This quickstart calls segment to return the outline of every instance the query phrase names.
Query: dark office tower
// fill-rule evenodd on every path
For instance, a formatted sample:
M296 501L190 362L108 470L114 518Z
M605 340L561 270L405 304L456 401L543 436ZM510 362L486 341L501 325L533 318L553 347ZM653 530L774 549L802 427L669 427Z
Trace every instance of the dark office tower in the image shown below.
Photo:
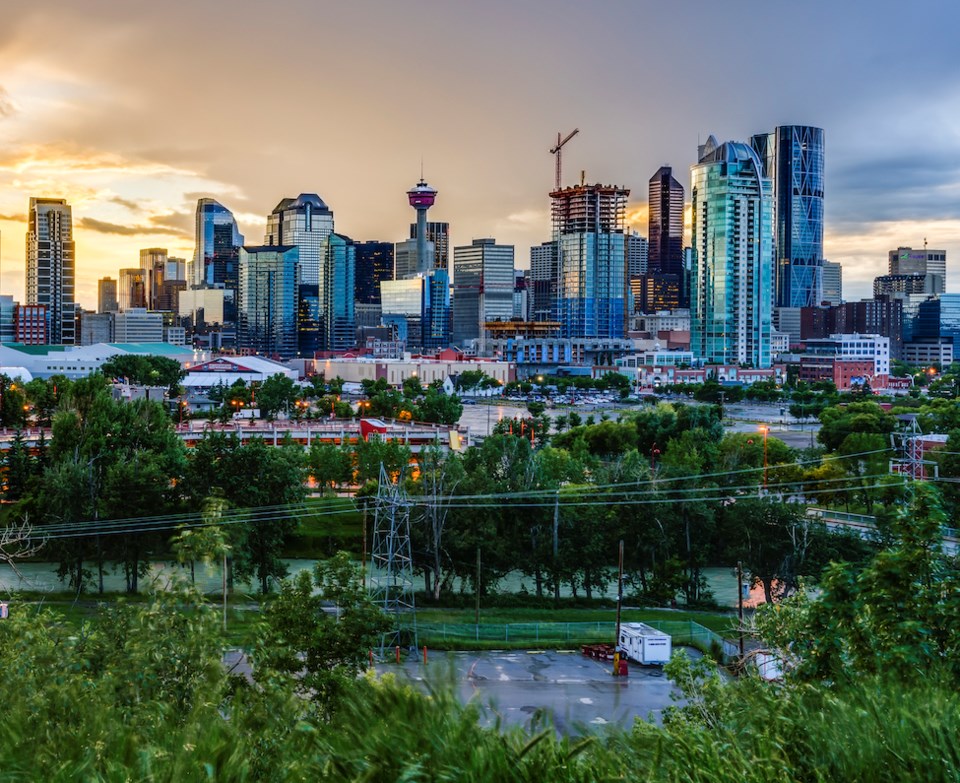
M381 281L393 279L394 253L394 247L392 243L376 241L367 241L354 243L356 263L355 268L355 301L361 304L368 304L379 305L381 301L380 286Z
M26 237L26 304L45 306L46 332L49 344L76 344L76 307L74 295L75 275L75 244L72 238L72 211L65 199L31 197L29 202L28 229Z
M672 175L672 168L667 165L659 169L649 181L648 246L648 271L653 273L674 274L683 274L683 230L684 188Z
M450 249L449 222L426 221L425 241L433 243L434 251L432 262L434 268L449 269L449 255ZM410 239L418 239L417 223L411 223L410 228Z
M202 198L198 200L196 214L196 243L192 267L188 276L188 284L194 288L222 288L234 292L227 298L231 302L229 308L225 306L224 319L232 323L236 318L236 306L239 276L239 252L245 238L239 233L233 214L214 199Z
M762 164L763 176L772 180L774 193L774 237L775 307L802 307L819 305L822 297L824 163L824 134L822 129L808 126L780 126L774 132L752 136L751 143Z

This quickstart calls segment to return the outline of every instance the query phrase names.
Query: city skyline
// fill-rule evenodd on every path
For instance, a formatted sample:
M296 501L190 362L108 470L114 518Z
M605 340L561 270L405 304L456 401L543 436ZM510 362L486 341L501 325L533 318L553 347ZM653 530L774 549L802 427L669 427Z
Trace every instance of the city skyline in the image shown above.
M274 204L288 194L316 193L338 214L337 230L359 241L401 242L408 234L409 207L402 196L421 172L443 195L430 219L448 222L454 246L490 235L516 247L518 265L525 266L529 247L548 240L553 161L548 152L557 131L582 130L564 149L564 183L603 182L632 190L627 225L646 235L646 182L661 165L669 165L687 190L698 143L711 134L748 143L751 135L780 125L805 124L825 129L825 257L843 263L846 298L867 297L891 247L929 245L960 254L960 164L955 153L960 133L960 65L950 53L958 11L948 2L921 2L905 17L890 3L876 3L869 16L813 1L798 15L791 9L744 2L745 13L718 14L706 2L653 10L610 0L587 6L493 2L482 5L360 2L328 7L238 2L228 7L172 2L160 8L92 1L81 9L57 0L40 8L9 8L0 42L0 230L2 234L0 292L23 298L28 198L65 198L74 210L78 302L89 308L96 303L96 279L136 266L140 248L167 247L171 256L192 258L196 199L214 198L236 214L241 232L256 241ZM750 74L749 90L716 90L703 74L708 67L722 75ZM604 53L585 62L557 56L557 48L581 46ZM666 56L709 20L709 35L699 35L683 59ZM805 51L812 41L817 55L778 66L782 50ZM751 37L750 47L728 47L732 35ZM159 43L176 56L146 57ZM259 55L248 57L254 35ZM301 67L304 80L287 77ZM425 48L434 67L422 65Z

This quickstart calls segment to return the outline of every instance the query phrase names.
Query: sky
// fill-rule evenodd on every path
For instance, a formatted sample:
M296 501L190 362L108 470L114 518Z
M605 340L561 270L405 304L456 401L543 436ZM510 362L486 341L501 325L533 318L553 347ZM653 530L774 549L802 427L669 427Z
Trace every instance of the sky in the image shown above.
M213 196L235 213L248 243L262 243L266 216L283 197L314 191L333 209L337 231L359 240L403 240L414 214L404 195L423 173L439 194L429 219L449 221L454 246L485 236L516 245L517 267L528 267L530 246L550 239L549 194L555 165L549 152L558 132L581 131L564 149L564 183L586 180L631 188L630 220L645 235L647 182L660 165L670 165L687 190L698 141L739 140L789 123L825 128L825 257L843 264L845 299L869 296L873 277L886 272L887 251L901 245L947 249L947 290L960 291L960 275L951 272L960 255L960 57L955 53L960 7L954 0L899 2L748 0L699 1L583 0L271 0L48 0L4 6L0 41L0 291L22 300L26 217L29 196L66 197L73 207L79 301L94 308L97 278L137 264L141 247L167 247L171 255L192 258L195 200Z

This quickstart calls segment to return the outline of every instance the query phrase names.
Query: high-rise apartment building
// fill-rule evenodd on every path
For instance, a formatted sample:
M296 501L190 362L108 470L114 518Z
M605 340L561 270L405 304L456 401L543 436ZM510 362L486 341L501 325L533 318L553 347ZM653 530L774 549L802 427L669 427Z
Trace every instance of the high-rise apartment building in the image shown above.
M297 290L299 249L295 246L244 246L239 252L239 294L237 320L237 348L244 351L289 359L297 355Z
M119 310L118 287L117 281L109 277L105 277L98 280L98 313L116 312Z
M648 186L648 231L649 249L647 274L665 279L654 281L653 286L659 290L668 291L677 290L679 299L675 302L668 302L669 309L686 307L688 286L686 282L683 246L684 188L673 176L671 167L663 166L650 178Z
M452 339L454 344L462 348L471 340L482 340L484 336L484 323L488 321L509 321L513 317L515 280L514 267L514 246L497 244L495 238L474 239L471 245L454 248L453 309Z
M763 176L771 180L774 198L775 307L802 307L819 305L822 297L824 165L824 134L821 128L791 125L778 127L771 133L759 134L752 137L752 145L761 162Z
M26 237L26 304L44 306L47 320L47 338L51 344L76 344L75 263L75 244L72 237L72 211L65 199L31 197L29 201L28 230Z
M354 308L355 300L355 268L356 264L355 243L348 237L333 232L328 237L324 245L324 261L323 265L325 276L323 310L327 327L324 348L329 351L344 351L354 347L356 341Z
M825 259L822 265L822 282L821 303L833 305L838 305L842 303L842 265L838 262L832 262Z
M325 297L324 289L325 273L323 269L324 244L334 229L334 214L317 194L301 193L298 197L283 199L268 217L264 246L296 246L299 250L298 305L298 350L302 356L311 356L325 345L325 318L322 308Z
M380 293L380 281L393 279L394 253L393 243L376 241L354 242L354 248L356 261L355 268L355 301L362 304L379 305L381 300Z
M553 232L558 251L558 266L556 318L561 324L561 336L567 338L616 338L624 336L626 275L625 262L625 210L629 190L613 186L594 184L559 189L551 193Z
M762 369L771 364L772 202L770 183L764 176L761 162L751 146L743 143L729 142L720 145L712 135L699 150L699 162L692 167L692 192L691 349L695 357L722 364L747 364Z
M649 267L649 241L637 232L632 232L625 235L626 270L629 279L633 279L647 274Z

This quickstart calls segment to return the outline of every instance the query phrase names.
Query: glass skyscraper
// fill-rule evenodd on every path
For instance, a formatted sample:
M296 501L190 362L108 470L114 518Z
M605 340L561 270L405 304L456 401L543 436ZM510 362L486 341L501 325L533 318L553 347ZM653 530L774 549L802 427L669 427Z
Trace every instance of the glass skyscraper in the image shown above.
M196 240L195 251L191 270L188 276L188 284L195 288L213 287L230 289L236 293L238 286L239 251L245 239L239 232L233 214L216 200L209 198L198 199L196 214Z
M388 242L372 241L354 243L356 260L355 273L355 292L354 297L357 303L379 305L381 300L380 285L381 281L393 279L394 255L394 245Z
M325 349L332 351L344 351L354 347L356 341L354 309L355 273L355 244L350 238L333 232L328 237L324 246L324 299L322 307L327 325Z
M676 300L668 298L665 303L668 310L687 306L687 290L683 248L684 188L673 176L671 167L665 166L659 169L649 181L648 187L649 199L648 233L649 239L647 274L659 279L653 282L652 287L678 293Z
M471 245L454 248L453 319L452 342L462 348L471 340L482 340L484 336L484 323L488 321L510 321L513 315L515 279L514 270L514 247L510 245L499 245L494 238L474 239Z
M824 133L822 129L808 126L779 126L774 132L752 136L752 145L760 160L764 177L772 181L774 200L775 307L796 307L819 306L822 298L824 163Z
M299 249L294 246L252 246L241 248L239 256L239 294L237 332L237 345L239 349L269 356L291 358L297 355L297 287Z
M46 309L48 343L72 345L76 343L75 264L75 244L72 238L72 211L65 199L40 198L29 199L28 230L26 237L26 301L28 305L43 305Z
M317 194L301 193L298 197L282 199L268 217L264 244L268 246L295 246L299 248L298 306L299 320L297 329L300 355L311 355L325 345L325 319L323 311L325 274L322 269L325 240L334 230L334 214Z
M622 338L625 330L625 298L626 282L624 221L628 190L612 186L594 185L580 185L551 192L554 238L558 251L558 276L555 320L561 322L561 336L567 338Z
M699 163L692 167L692 202L693 214L691 286L691 349L694 356L712 363L749 365L761 368L769 367L771 362L772 263L772 206L771 183L764 177L761 161L750 145L734 142L719 145L712 135L700 149Z

